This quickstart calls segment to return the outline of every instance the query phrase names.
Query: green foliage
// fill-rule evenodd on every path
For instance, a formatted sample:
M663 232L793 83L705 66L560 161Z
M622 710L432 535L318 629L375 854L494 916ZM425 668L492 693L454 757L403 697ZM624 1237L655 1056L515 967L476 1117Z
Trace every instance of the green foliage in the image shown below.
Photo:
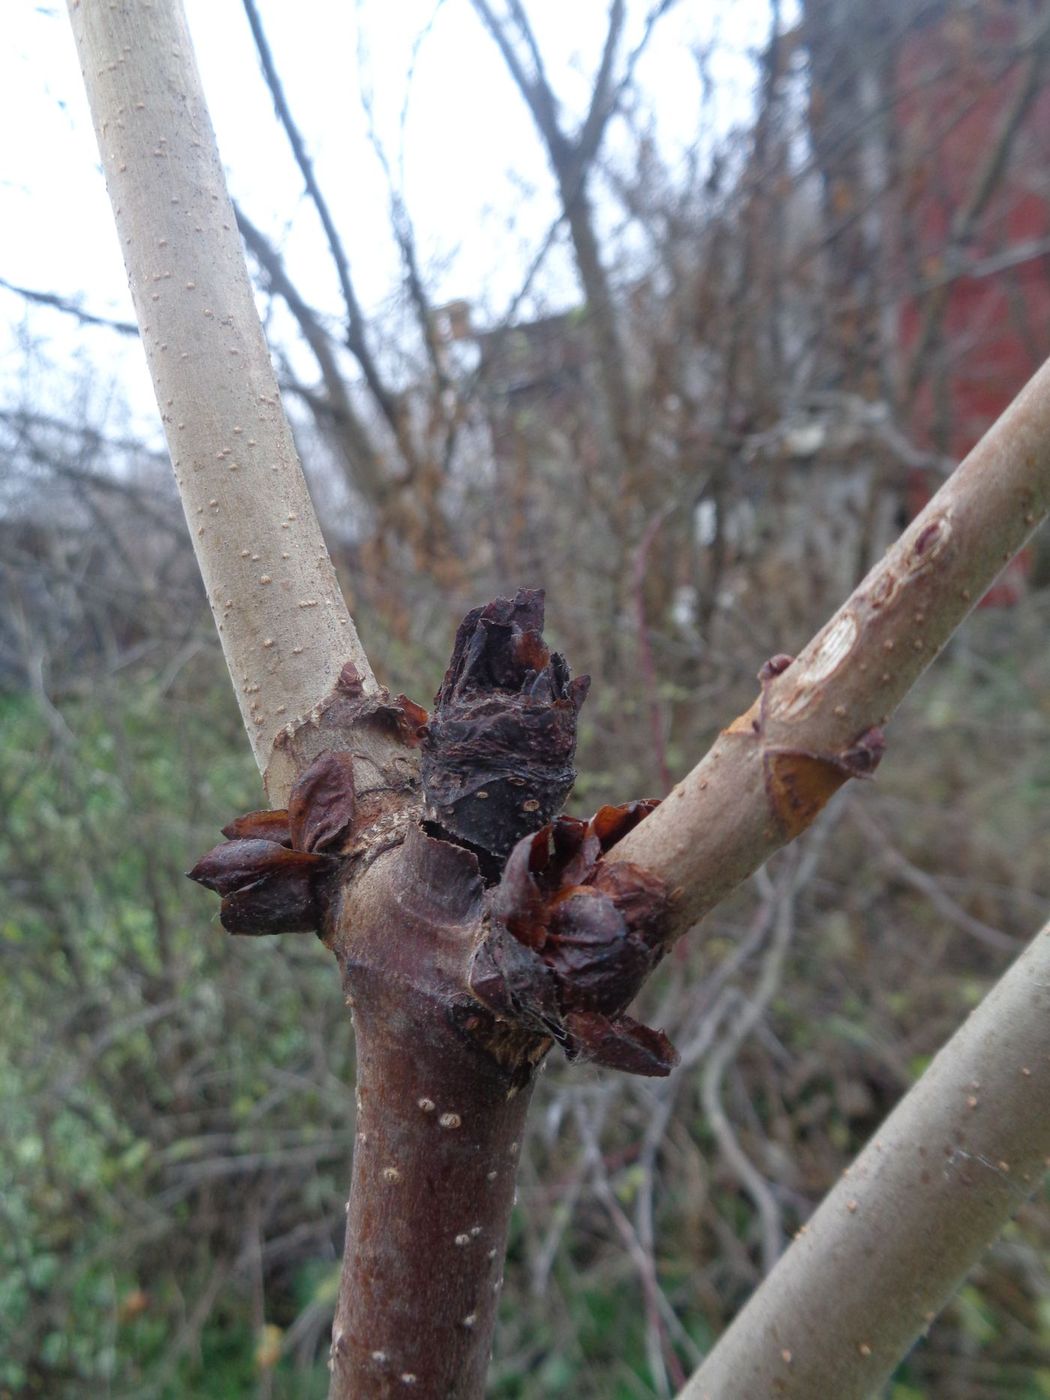
M0 1395L185 1397L324 1396L328 1328L335 1297L353 1118L351 1034L328 956L313 939L231 940L218 927L213 902L180 875L233 814L262 800L219 657L207 651L165 691L149 676L98 685L61 704L61 724L25 696L0 697L4 749L0 865L6 897L0 921ZM683 1081L649 1167L639 1154L656 1112L659 1089L553 1061L538 1090L507 1267L491 1393L506 1400L653 1396L652 1324L641 1274L623 1239L652 1199L655 1278L681 1330L660 1332L664 1360L686 1374L756 1283L758 1258L755 1206L723 1161L699 1098L701 1067ZM744 1149L772 1184L790 1235L1008 958L956 929L891 865L841 803L816 877L797 899L798 934L762 1032L742 1046L723 1096ZM967 643L937 669L896 725L879 782L861 795L897 851L938 880L961 909L1020 939L1030 934L1045 907L1050 659L1036 644L1045 623L1036 604L1009 620L976 618ZM1011 1400L1050 1398L1050 1315L1045 1304L1050 1225L1045 1206L1032 1205L900 1370L889 1400L940 1400L978 1363L987 1394ZM702 989L754 920L757 892L745 889L707 921L707 937L668 962L646 996L681 1044L711 1010ZM629 726L600 685L586 719L576 811L647 788L643 704L632 694ZM394 688L424 695L439 673L438 640L386 652ZM711 734L705 715L677 733L684 754L697 754ZM741 968L741 990L754 987L760 953Z
M180 874L232 814L260 804L260 790L216 656L208 654L184 680L183 691L161 695L147 678L69 704L62 715L73 737L49 731L44 714L22 696L0 699L7 819L0 834L0 865L8 893L0 935L4 969L0 1055L0 1385L15 1393L77 1396L110 1386L173 1396L251 1394L257 1373L256 1334L248 1302L252 1242L314 1225L302 1248L284 1254L288 1271L316 1269L323 1245L333 1268L332 1226L343 1191L352 1126L351 1094L321 1094L326 1075L341 1086L352 1077L349 1034L333 998L326 956L320 947L239 947L219 932L211 905ZM299 1380L287 1393L306 1394Z

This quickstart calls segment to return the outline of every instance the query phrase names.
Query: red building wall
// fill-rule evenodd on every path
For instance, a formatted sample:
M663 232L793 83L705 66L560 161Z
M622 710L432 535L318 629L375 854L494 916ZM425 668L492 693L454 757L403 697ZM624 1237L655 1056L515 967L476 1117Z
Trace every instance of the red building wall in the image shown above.
M1050 69L1024 41L1039 15L1036 6L1004 0L985 0L978 6L945 5L909 31L898 49L894 111L899 171L900 268L905 293L898 314L902 375L912 436L923 446L961 460L1050 352ZM986 601L1011 602L1022 588L1026 561L1021 558ZM919 473L913 483L913 506L920 506L932 487ZM922 350L923 331L932 318L937 328ZM909 384L911 362L919 366Z

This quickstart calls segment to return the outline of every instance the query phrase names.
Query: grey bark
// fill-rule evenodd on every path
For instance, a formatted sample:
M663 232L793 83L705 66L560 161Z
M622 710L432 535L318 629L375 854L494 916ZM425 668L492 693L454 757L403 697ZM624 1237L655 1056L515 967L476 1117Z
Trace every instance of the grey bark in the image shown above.
M69 0L72 24L143 343L198 562L257 764L265 770L276 735L333 688L343 663L351 659L369 689L376 685L346 606L310 500L260 324L184 15L180 0L155 5L145 0Z
M1050 932L1047 925L952 1038L836 1186L682 1392L678 1400L755 1400L759 1398L864 1400L881 1388L916 1337L929 1325L984 1250L1043 1179L1050 1150Z

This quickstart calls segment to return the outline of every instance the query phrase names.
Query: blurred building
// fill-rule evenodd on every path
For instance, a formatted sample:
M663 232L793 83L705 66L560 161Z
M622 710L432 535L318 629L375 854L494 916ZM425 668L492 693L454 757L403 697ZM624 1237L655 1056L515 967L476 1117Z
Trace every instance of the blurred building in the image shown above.
M887 397L912 444L938 458L964 458L1050 351L1050 11L1031 0L894 0L872 6L859 0L805 0L802 36L810 56L810 132L823 180L833 292L838 298L843 363L855 370L848 388ZM909 512L915 514L939 485L939 473L913 465L906 481ZM1008 602L1017 597L1031 560L1027 554L1013 564L986 602Z

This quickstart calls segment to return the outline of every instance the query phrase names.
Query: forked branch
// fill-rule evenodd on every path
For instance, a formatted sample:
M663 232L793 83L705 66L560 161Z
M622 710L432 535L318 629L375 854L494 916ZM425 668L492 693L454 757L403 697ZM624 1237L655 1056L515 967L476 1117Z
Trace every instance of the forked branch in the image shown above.
M256 756L283 811L243 818L195 873L223 896L222 920L235 933L317 928L336 955L357 1016L360 1108L345 1269L333 1343L333 1395L481 1395L513 1188L513 1163L534 1069L555 1040L571 1055L642 1074L667 1074L675 1059L665 1037L626 1016L626 1006L671 941L811 820L836 788L879 762L883 726L904 694L1050 507L1050 366L1041 371L904 536L797 660L778 656L764 666L762 695L661 807L604 808L588 823L555 815L570 784L576 716L585 688L541 639L542 602L528 593L475 610L464 623L432 722L415 705L379 691L342 602L279 402L179 0L69 4L138 315L193 540ZM1047 1145L1030 1105L1047 1097L1045 1041L1048 936L1044 934L988 1010L977 1014L931 1080L924 1116L885 1130L845 1215L885 1222L896 1201L923 1202L950 1240L961 1193L971 1191L964 1224L944 1254L955 1270L923 1285L932 1307L1002 1221ZM871 1235L855 1232L862 1246L842 1299L841 1335L877 1377L916 1319L897 1325L894 1262L881 1297L867 1291L870 1333L853 1324L858 1278L872 1291ZM887 1259L911 1261L908 1239L882 1240ZM993 1100L1002 1109L986 1138L980 1106ZM738 1335L765 1358L763 1332L740 1328ZM736 1391L704 1382L714 1396L764 1394L761 1385ZM1023 1007L1013 989L1034 979L1041 990ZM800 1321L797 1372L812 1353ZM778 1364L792 1367L797 1344L783 1342ZM832 1394L823 1382L784 1394Z

